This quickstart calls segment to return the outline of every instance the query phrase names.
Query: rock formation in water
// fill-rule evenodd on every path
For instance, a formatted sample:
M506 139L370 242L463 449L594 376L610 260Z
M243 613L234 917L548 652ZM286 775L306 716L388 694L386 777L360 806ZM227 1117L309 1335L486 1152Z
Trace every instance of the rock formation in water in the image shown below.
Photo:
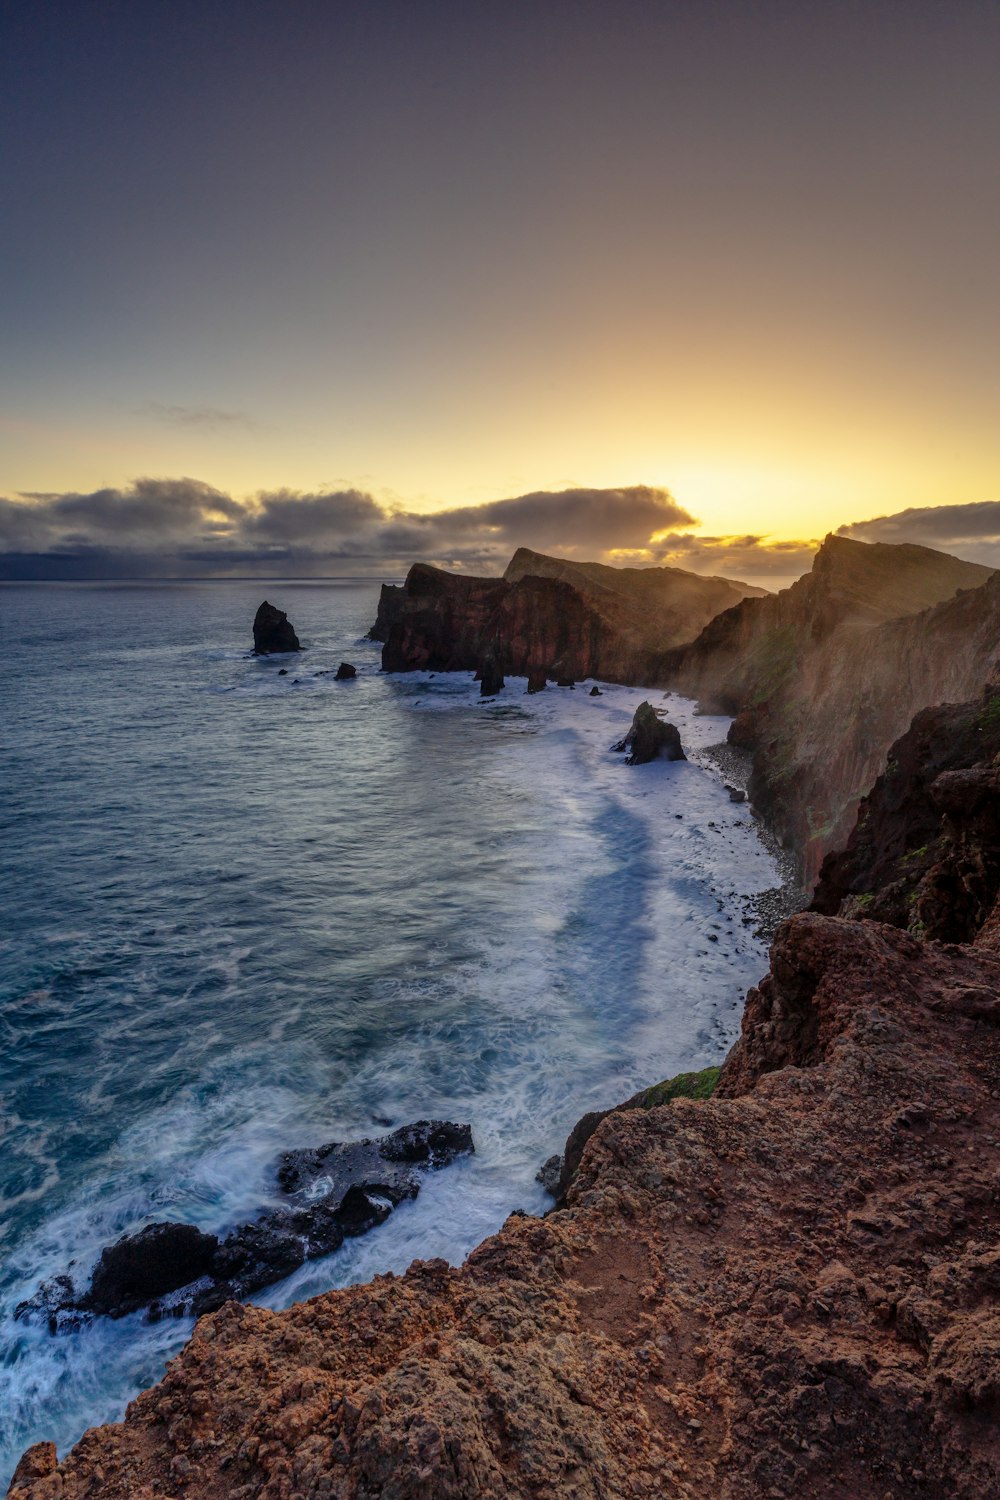
M644 701L636 709L630 729L622 740L612 747L617 752L628 752L626 761L627 765L642 765L659 758L671 761L687 760L676 726L662 718L648 701Z
M164 1315L208 1312L233 1299L241 1299L290 1274L306 1260L338 1250L345 1238L356 1237L381 1224L398 1204L419 1194L421 1171L435 1170L474 1150L470 1126L441 1121L418 1121L379 1138L285 1152L278 1163L277 1183L289 1206L272 1209L222 1239L177 1222L156 1223L124 1237L101 1253L87 1291L78 1296L68 1276L54 1277L15 1312L18 1318L43 1317L52 1332L98 1314L118 1319L145 1307L152 1321Z
M778 930L769 977L748 998L742 1033L713 1096L611 1112L592 1130L560 1208L541 1219L517 1214L456 1269L434 1260L276 1312L232 1302L204 1319L161 1382L133 1400L122 1424L91 1430L59 1464L52 1445L39 1444L22 1459L12 1491L21 1500L136 1500L155 1496L427 1500L597 1500L621 1497L733 1500L978 1500L1000 1492L1000 1024L1000 956L987 948L923 942L893 927L802 913Z
M746 585L669 568L621 569L570 562L519 549L502 578L469 578L420 563L413 566L401 591L384 589L373 637L385 640L381 662L385 670L476 670L485 656L492 655L503 672L517 675L544 674L555 679L579 680L592 675L620 682L649 683L662 678L662 659L668 647L693 638L708 620L743 597L765 592Z
M852 827L859 800L873 784L889 747L920 708L949 699L965 699L978 692L1000 655L1000 578L986 569L922 547L863 543L830 536L817 554L812 572L785 591L762 600L746 600L710 623L695 642L670 654L668 669L669 686L700 700L707 710L738 715L730 740L755 752L750 794L755 805L789 846L801 852L806 878L814 878L824 854L843 843Z
M480 692L483 697L493 697L506 687L503 673L494 658L490 657L482 665L480 676Z
M285 612L279 610L265 599L259 607L253 621L254 654L258 655L281 654L301 650L300 642Z
M341 681L354 679L357 675L357 669L353 664L343 661L341 661L335 674L335 681Z
M387 640L389 631L392 625L400 615L406 595L405 587L400 585L383 584L381 588L376 620L368 633L368 639L383 643Z

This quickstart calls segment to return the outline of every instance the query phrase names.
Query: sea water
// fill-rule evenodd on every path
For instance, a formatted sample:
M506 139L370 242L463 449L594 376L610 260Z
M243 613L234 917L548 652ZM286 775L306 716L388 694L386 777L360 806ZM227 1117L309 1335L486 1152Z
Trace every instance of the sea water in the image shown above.
M607 685L593 698L588 684L526 696L523 678L486 703L470 674L381 674L379 646L363 638L375 615L377 584L236 582L0 587L4 688L2 709L0 1007L0 1483L28 1443L53 1437L63 1452L89 1425L117 1418L190 1334L190 1321L103 1320L56 1336L12 1312L46 1277L69 1271L83 1287L102 1247L148 1222L178 1218L219 1233L274 1204L274 1160L283 1149L373 1134L423 1116L471 1122L477 1153L436 1174L381 1227L260 1295L272 1308L434 1255L457 1263L515 1208L541 1214L550 1203L534 1176L580 1116L679 1071L719 1063L737 1035L744 992L767 968L745 899L779 880L746 806L735 804L698 750L724 736L728 720L700 717L679 697ZM612 750L644 696L665 708L693 759L631 768ZM264 596L288 612L307 650L291 658L253 658L250 623ZM342 657L358 666L355 681L333 680Z

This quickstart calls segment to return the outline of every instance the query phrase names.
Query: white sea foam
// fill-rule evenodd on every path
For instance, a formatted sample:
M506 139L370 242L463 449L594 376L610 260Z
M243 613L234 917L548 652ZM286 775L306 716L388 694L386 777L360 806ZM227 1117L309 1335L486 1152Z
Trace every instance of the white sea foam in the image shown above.
M516 1208L541 1213L550 1203L534 1178L541 1160L560 1148L575 1119L674 1073L719 1062L737 1035L742 995L767 967L763 947L743 923L745 898L779 881L747 806L734 804L712 770L695 760L630 767L613 750L643 697L666 709L690 755L724 737L728 720L697 716L691 703L676 696L601 684L601 697L589 697L588 684L526 696L524 679L509 679L505 693L488 703L467 674L374 678L363 665L359 688L393 695L403 716L454 715L456 733L477 740L479 796L495 815L484 819L473 857L492 875L496 921L487 904L461 953L387 975L398 1039L337 1063L314 1055L300 1026L301 997L263 1031L228 1051L123 1131L91 1170L87 1187L20 1245L2 1335L14 1353L0 1373L0 1408L8 1457L39 1436L57 1436L63 1449L93 1422L117 1418L137 1389L153 1380L190 1330L185 1320L148 1325L138 1316L54 1337L38 1326L10 1321L11 1308L43 1279L71 1268L83 1284L102 1246L147 1221L179 1217L220 1233L274 1200L273 1159L287 1146L376 1132L374 1116L397 1124L429 1114L472 1122L477 1154L427 1178L419 1198L396 1209L384 1226L265 1292L259 1300L273 1307L433 1255L457 1263ZM212 1013L191 1027L189 993L155 1000L177 1010L179 1051L150 1065L186 1076L185 1059L216 1055ZM221 934L210 959L225 994L238 996L250 949ZM239 693L284 693L289 681L252 663ZM116 1024L139 1048L149 996L139 994ZM441 764L440 827L425 829L428 849L448 829L449 767ZM313 701L344 686L303 673ZM444 893L462 929L463 889ZM102 1079L95 1077L92 1107L102 1106Z

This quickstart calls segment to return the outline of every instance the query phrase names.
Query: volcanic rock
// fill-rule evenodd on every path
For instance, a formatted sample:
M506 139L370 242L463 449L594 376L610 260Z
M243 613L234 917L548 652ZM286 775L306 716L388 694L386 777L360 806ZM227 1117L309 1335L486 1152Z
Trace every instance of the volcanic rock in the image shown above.
M279 610L265 600L258 608L253 625L254 655L280 654L302 650L299 640L285 612Z
M80 1315L97 1314L116 1318L148 1306L152 1320L169 1313L210 1312L231 1298L244 1298L289 1274L305 1261L337 1250L346 1236L359 1236L384 1221L397 1204L420 1193L421 1172L439 1169L474 1150L470 1126L435 1120L414 1122L384 1137L285 1152L278 1163L277 1181L290 1206L273 1209L234 1230L221 1241L186 1224L158 1223L126 1236L101 1253L87 1293L78 1299L68 1277L58 1277L44 1284L34 1298L18 1307L16 1317L43 1316L53 1332Z
M339 1500L390 1493L394 1500L522 1500L542 1494L553 1499L840 1500L977 1500L1000 1493L997 1288L1000 1284L1000 1029L969 997L998 994L1000 956L980 948L923 942L890 926L800 914L778 929L769 978L749 994L742 1035L713 1096L610 1112L586 1140L562 1210L512 1218L456 1269L437 1259L276 1312L232 1303L202 1321L161 1382L133 1400L123 1423L93 1430L57 1466L18 1471L17 1500L115 1500L182 1491L196 1500L236 1494Z
M664 654L669 646L692 639L708 620L743 597L764 593L748 585L701 577L675 568L623 569L575 563L519 549L502 578L477 578L452 574L424 563L412 566L401 591L384 590L373 634L385 642L381 661L385 671L436 670L476 670L491 651L509 673L580 679L591 675L618 681L650 683L662 679Z
M347 662L341 661L335 674L335 680L340 681L354 679L357 675L357 670L355 666Z
M376 620L368 633L368 639L384 643L387 640L390 628L400 616L406 596L404 586L383 584L381 588Z
M589 696L593 697L602 696L601 690L595 685L590 690Z
M612 747L618 753L629 751L626 761L627 765L641 765L658 758L674 761L686 760L677 728L671 723L662 719L648 701L644 701L637 708L630 728L624 739Z
M1000 658L1000 574L922 546L864 543L829 535L816 555L811 573L777 595L743 601L708 624L696 641L669 654L666 679L675 690L697 698L707 711L738 715L729 733L731 743L755 750L749 793L755 806L786 845L799 851L803 879L814 881L824 855L847 841L861 799L882 769L887 750L919 710L931 704L968 699L980 690Z
M504 689L505 683L503 674L495 660L491 658L484 662L480 670L480 692L482 697L490 697L494 696Z
M534 694L545 690L547 683L547 677L545 671L536 669L529 672L526 692L530 694Z
M130 1314L164 1294L177 1290L209 1272L219 1243L216 1236L203 1233L192 1225L161 1221L148 1226L137 1233L124 1236L114 1245L103 1250L92 1275L90 1290L80 1305L86 1310L116 1318Z
M907 732L890 747L885 770L860 806L856 823L845 848L825 859L813 900L813 910L882 921L943 942L995 942L1000 892L1000 681L969 702L936 706L917 714Z

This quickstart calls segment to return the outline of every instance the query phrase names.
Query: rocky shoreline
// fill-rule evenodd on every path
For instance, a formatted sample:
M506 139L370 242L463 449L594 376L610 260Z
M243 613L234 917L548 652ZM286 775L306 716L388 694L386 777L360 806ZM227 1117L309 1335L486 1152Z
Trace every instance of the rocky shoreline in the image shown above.
M749 917L774 934L769 975L747 995L740 1039L721 1068L666 1082L580 1121L545 1179L557 1203L543 1219L516 1213L457 1270L434 1260L275 1313L231 1302L203 1318L162 1382L130 1403L124 1423L90 1431L62 1462L45 1442L25 1453L9 1492L20 1500L189 1496L196 1500L508 1500L612 1500L671 1495L680 1500L977 1500L1000 1491L1000 1316L1000 840L994 815L1000 718L994 687L979 700L922 714L893 750L846 850L825 865L816 909L805 913L790 854L782 850L786 883L755 898ZM697 754L738 794L755 785L746 750L732 741Z

